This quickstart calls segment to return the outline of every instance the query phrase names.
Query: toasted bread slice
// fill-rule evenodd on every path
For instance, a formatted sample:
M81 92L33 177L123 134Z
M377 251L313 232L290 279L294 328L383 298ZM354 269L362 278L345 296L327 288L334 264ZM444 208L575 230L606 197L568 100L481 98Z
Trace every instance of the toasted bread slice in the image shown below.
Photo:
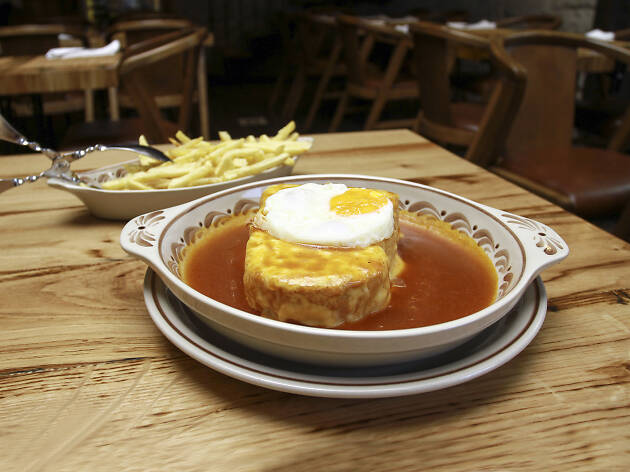
M384 309L390 301L390 280L402 270L403 264L397 254L397 246L399 235L397 195L388 192L388 197L392 200L394 211L394 230L390 237L370 246L353 248L331 247L321 247L284 241L252 225L246 250L244 280L245 292L248 304L265 316L275 319L300 323L305 325L331 328L345 323L358 321L369 314ZM264 211L265 201L270 195L291 185L278 185L270 187L262 194L260 211Z
M334 327L347 322L357 321L369 314L383 309L388 305L390 298L390 268L393 264L384 247L396 247L392 242L398 238L397 233L381 243L363 248L322 248L286 242L274 237L263 231L253 228L247 244L244 277L245 295L250 306L270 318L321 327Z

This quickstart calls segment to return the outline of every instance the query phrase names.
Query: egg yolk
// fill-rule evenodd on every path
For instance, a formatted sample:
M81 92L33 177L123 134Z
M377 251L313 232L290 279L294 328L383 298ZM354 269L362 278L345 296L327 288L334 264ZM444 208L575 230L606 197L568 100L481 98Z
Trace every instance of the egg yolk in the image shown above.
M350 216L369 213L373 212L386 205L388 201L386 193L377 190L358 188L350 188L342 194L332 197L330 201L330 210L341 216Z

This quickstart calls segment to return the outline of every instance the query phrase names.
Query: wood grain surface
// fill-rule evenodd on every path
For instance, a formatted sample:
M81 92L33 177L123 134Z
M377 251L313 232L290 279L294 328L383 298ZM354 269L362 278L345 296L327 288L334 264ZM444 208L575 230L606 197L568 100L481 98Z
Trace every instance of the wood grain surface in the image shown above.
M369 400L311 398L272 391L235 380L201 365L170 344L153 324L143 303L142 286L146 265L125 254L117 242L123 223L94 219L76 197L38 182L0 194L0 471L108 471L115 470L250 471L388 471L417 470L456 471L558 471L629 470L630 459L630 245L547 202L451 154L407 130L317 135L312 151L297 163L295 173L350 172L409 179L451 191L486 204L538 220L556 229L572 249L569 258L542 274L549 295L549 311L541 332L523 352L507 364L472 381L440 391L406 397ZM10 177L39 172L49 164L43 156L33 155L0 156L0 177ZM129 159L124 153L98 153L75 164L78 170Z
M90 89L104 89L118 86L118 75L117 68L121 57L120 53L115 55L84 58L51 60L43 56L10 56L0 57L0 94L7 95L60 92Z
M118 67L123 54L119 53L114 55L69 59L47 59L44 55L36 56L8 56L0 57L0 95L15 95L78 91L86 91L86 121L93 121L95 117L94 100L92 94L94 90L108 89L109 117L114 121L119 120L120 115L118 91L119 83ZM199 115L200 125L203 136L209 138L210 115L207 105L208 88L206 74L202 72L206 70L206 52L203 48L199 54L197 81L197 92L199 96ZM210 32L203 43L204 47L211 47L214 43L214 35Z

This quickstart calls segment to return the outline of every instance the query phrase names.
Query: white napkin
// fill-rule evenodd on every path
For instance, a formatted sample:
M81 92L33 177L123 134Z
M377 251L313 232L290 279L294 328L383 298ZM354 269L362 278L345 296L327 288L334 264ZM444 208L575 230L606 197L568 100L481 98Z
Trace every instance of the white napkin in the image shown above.
M98 48L70 47L62 47L50 49L46 54L46 59L60 59L77 58L88 57L107 56L116 54L120 50L121 46L119 40L114 40L105 46Z
M599 29L595 29L585 33L585 36L589 38L594 39L605 41L613 41L615 38L615 34L616 33L612 32L603 31Z
M394 29L402 33L407 34L409 33L409 24L399 24L394 26Z
M475 23L455 22L447 22L447 26L452 28L469 30L486 29L496 29L496 22L489 21L484 19L479 21Z

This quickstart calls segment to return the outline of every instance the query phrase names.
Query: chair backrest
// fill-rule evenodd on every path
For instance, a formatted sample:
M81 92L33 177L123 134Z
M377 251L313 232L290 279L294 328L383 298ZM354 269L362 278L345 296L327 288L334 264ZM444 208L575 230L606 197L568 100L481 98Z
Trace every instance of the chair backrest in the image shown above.
M462 9L449 9L451 10L442 11L438 14L436 18L429 20L435 22L441 23L454 22L469 22L470 18L470 14L468 10Z
M590 51L600 54L612 60L630 64L630 51L611 44L591 40L581 35L556 32L538 32L534 33L522 33L504 38L503 43L492 46L499 63L503 63L504 67L522 67L526 74L527 80L522 101L506 141L506 147L514 149L526 147L565 148L571 146L573 135L578 55ZM617 133L610 143L609 148L619 149L627 137Z
M414 63L420 90L421 114L417 131L430 138L449 144L467 146L471 143L474 137L474 132L455 127L450 106L453 95L450 84L450 78L458 49L467 48L466 55L472 50L472 56L489 57L490 43L488 39L433 23L419 22L411 25L410 29L414 43Z
M123 10L114 15L111 19L111 23L141 20L166 19L184 19L183 17L172 11L172 8L167 8L159 11L142 9L140 10Z
M615 36L615 40L620 41L630 41L630 28L624 28L626 29L617 30L614 32Z
M47 23L66 24L66 21L79 22L83 15L82 8L86 2L83 0L21 0L18 2L10 2L16 7L19 3L19 8L16 8L11 12L11 18L9 24L19 25L22 24L38 24Z
M85 44L85 32L83 28L71 25L55 24L24 24L22 25L0 27L0 47L2 55L10 56L27 55L37 55L46 53L50 49L59 46L59 34L67 34L75 37Z
M559 28L562 24L562 18L558 16L550 14L534 14L532 15L528 15L505 18L496 21L497 27L502 28L529 30L554 30Z
M398 68L407 51L413 46L408 35L390 26L384 26L358 17L347 15L338 15L336 19L340 36L343 42L344 58L347 70L349 83L361 86L368 85L369 77L368 73L370 69L369 58L374 45L380 43L395 47L391 55L391 59L396 58L399 64L394 65ZM398 71L391 70L390 74L397 75ZM392 62L388 60L387 68Z
M132 99L146 129L147 137L154 142L167 142L171 132L163 127L163 119L158 107L155 97L146 86L146 72L154 70L154 66L167 62L174 58L181 58L181 67L177 69L170 69L169 74L176 75L181 79L182 85L180 92L182 96L182 101L179 108L178 129L187 130L190 123L194 90L197 76L198 54L207 33L204 28L194 28L168 33L136 44L125 51L119 69L121 86Z
M364 83L366 79L365 74L365 64L361 57L360 50L360 37L362 25L359 19L348 15L341 15L336 18L339 30L339 33L343 43L343 56L347 69L349 83L360 84Z
M296 23L297 35L300 57L306 62L319 59L326 59L329 55L334 46L335 41L338 40L337 33L337 29L334 16L323 15L306 11L296 14L294 18Z
M422 7L415 7L405 11L406 15L415 17L418 21L444 24L448 22L468 22L470 18L470 13L466 10L461 9L441 10L435 10Z
M187 19L158 18L115 22L108 30L108 38L120 40L124 50L137 44L168 33L186 30L195 26ZM162 61L151 68L147 68L143 73L145 75L144 82L154 96L160 97L160 103L165 107L179 106L181 100L180 91L183 86L182 77L178 74L173 74L169 71L176 71L182 68L181 56L175 56L167 61Z
M123 48L142 41L153 38L157 36L171 31L175 31L186 28L194 27L193 23L187 19L179 18L150 18L146 19L141 19L117 21L110 26L107 31L107 36L112 39L115 38L121 41Z

